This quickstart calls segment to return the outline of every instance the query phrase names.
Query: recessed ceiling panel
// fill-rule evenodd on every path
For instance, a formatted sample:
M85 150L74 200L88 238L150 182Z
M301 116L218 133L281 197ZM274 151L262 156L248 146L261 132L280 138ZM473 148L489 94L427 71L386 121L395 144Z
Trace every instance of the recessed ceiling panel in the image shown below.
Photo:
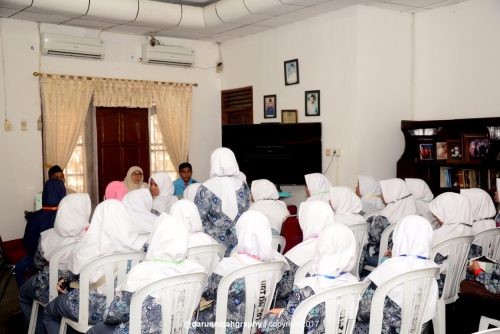
M245 0L244 4L245 4L249 11L253 14L273 15L280 15L297 10L299 8L296 6L286 5L278 0Z
M252 15L248 10L242 0L221 0L215 4L216 10L218 16L223 22L243 24L244 25L254 23L263 20L271 16L269 15Z
M57 15L52 15L40 13L36 13L25 10L14 15L12 18L22 20L38 22L58 24L66 21L72 18L68 17L65 17Z
M48 14L55 14L63 16L74 17L86 14L88 7L88 0L67 0L63 1L57 0L33 0L33 4L29 11L36 12Z
M32 0L0 0L0 7L4 8L21 10L31 6Z
M159 3L155 1L144 0L140 2L139 11L136 19L133 24L134 26L153 27L159 27L159 29L163 29L178 25L180 23L182 15L182 7L178 5L166 3Z
M88 12L86 16L82 17L83 20L93 20L116 24L134 21L138 12L138 0L90 0L90 4Z

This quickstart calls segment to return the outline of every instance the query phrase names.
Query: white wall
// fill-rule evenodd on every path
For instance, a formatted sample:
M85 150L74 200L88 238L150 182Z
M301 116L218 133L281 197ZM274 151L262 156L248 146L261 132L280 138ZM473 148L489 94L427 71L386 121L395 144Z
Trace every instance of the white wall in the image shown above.
M190 157L196 178L202 180L208 178L209 174L208 162L211 151L220 145L220 90L219 81L214 68L218 57L216 44L209 42L201 42L186 40L161 38L162 42L194 48L196 55L195 67L190 69L156 65L145 65L137 62L140 52L140 46L147 39L143 36L136 36L103 32L100 37L105 41L105 61L86 60L47 56L40 57L38 51L30 52L30 45L35 44L39 48L39 28L36 23L5 19L1 21L2 44L5 63L5 75L2 70L0 85L6 84L7 109L8 117L15 127L8 133L0 126L0 152L4 159L0 167L0 173L6 177L1 193L0 210L3 214L0 223L0 231L3 241L22 237L25 224L22 212L33 209L33 195L42 189L42 153L41 132L36 129L36 122L41 112L38 79L31 75L34 71L118 78L186 82L196 82L200 85L193 89L193 108L191 134ZM40 31L94 37L98 35L97 31L81 28L49 25L41 24ZM28 131L20 131L20 120L28 121ZM0 93L0 107L3 115L4 97ZM132 55L136 61L129 60Z
M500 86L500 0L472 0L416 14L415 27L415 97L414 116L417 120L481 117L498 117L500 108L499 90Z

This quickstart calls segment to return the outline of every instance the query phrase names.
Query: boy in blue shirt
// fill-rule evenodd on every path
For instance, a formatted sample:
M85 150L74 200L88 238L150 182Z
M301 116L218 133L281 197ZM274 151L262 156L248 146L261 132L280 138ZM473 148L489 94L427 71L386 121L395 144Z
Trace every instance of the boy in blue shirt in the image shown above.
M179 172L180 178L176 179L174 182L175 193L174 194L179 197L183 196L184 189L188 186L193 183L197 183L197 181L191 178L192 174L192 167L190 163L188 162L184 162L179 165Z

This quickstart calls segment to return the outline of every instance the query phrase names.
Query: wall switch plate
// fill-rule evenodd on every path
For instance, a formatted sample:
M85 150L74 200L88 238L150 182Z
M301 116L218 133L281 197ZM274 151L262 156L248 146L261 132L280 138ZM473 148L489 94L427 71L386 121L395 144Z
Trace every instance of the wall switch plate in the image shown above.
M329 148L328 147L325 151L325 155L327 156L331 156L332 154L332 150Z
M12 130L12 123L8 120L6 119L4 122L4 128L6 132L7 130L7 132Z

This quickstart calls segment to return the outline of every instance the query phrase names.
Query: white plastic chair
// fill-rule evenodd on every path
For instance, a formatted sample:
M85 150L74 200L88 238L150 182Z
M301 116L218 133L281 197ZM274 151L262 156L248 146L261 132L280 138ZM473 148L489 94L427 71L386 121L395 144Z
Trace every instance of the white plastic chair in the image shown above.
M494 328L492 329L479 331L472 334L500 334L500 328Z
M222 244L214 243L216 244L205 245L188 248L188 253L187 258L199 264L204 267L206 274L210 275L215 267L224 256L226 248Z
M354 224L348 226L354 234L357 244L357 261L354 269L352 272L359 280L359 263L361 258L362 252L364 246L367 242L368 238L368 233L370 224L366 222L364 223Z
M220 281L217 291L216 314L216 321L215 334L226 334L226 325L228 296L229 288L234 281L240 278L245 278L245 312L244 325L242 330L242 334L248 334L254 332L257 323L269 309L272 302L277 282L281 277L285 267L285 263L281 261L274 261L272 262L262 263L246 266L233 271L223 277Z
M470 246L474 236L465 236L463 237L458 237L443 241L432 248L431 255L432 261L438 253L443 254L444 249L448 252L447 263L447 269L442 296L438 299L436 316L433 319L434 334L446 334L446 322L445 324L446 315L445 304L454 303L458 298L458 292L460 281L464 280L465 272L465 267Z
M378 264L380 264L384 256L384 255L387 251L388 250L389 238L391 234L396 227L398 223L393 223L386 227L382 233L381 236L379 247L379 251ZM365 265L364 269L369 270L367 271L372 271L376 268L369 265Z
M145 252L129 252L127 253L114 254L100 257L93 260L83 266L80 273L79 288L79 309L77 322L64 317L61 320L59 334L66 334L66 326L69 325L78 332L85 333L93 326L88 323L90 277L97 271L102 271L105 281L106 307L109 307L114 298L115 287L119 285L126 276L129 265L129 260L132 267L144 259Z
M56 287L59 277L58 278L59 265L61 257L65 255L71 251L78 243L78 241L72 243L61 246L56 249L52 255L49 260L49 302L56 298L58 296L58 292ZM40 306L45 308L46 304L40 301L36 300L33 300L32 309L28 331L28 334L34 334L36 329L37 319Z
M273 236L272 239L272 244L274 249L282 254L285 248L286 243L286 239L284 237L280 236Z
M373 295L370 316L369 334L380 334L382 327L385 299L390 290L397 286L401 285L403 296L401 311L401 326L400 333L411 334L420 334L422 329L425 306L427 305L433 281L435 282L439 269L437 268L427 268L415 270L396 276L378 287Z
M310 273L312 269L313 262L314 261L310 260L309 261L305 263L297 269L297 270L294 277L294 283L306 277L307 273Z
M500 320L493 319L485 316L481 316L478 330L481 331L487 330L490 325L497 327L499 327L498 328L500 334Z
M144 300L153 293L159 294L161 309L162 333L187 333L189 329L186 324L191 322L193 313L199 303L203 287L206 283L207 277L206 273L189 273L166 278L147 285L141 288L134 293L131 300L130 311L129 334L141 334L142 310Z
M482 245L482 255L487 257L497 262L500 261L500 228L495 228L493 229L489 229L481 232L475 235L473 240L472 244Z
M325 334L350 334L353 332L359 305L359 301L362 294L369 284L368 282L359 282L329 289L314 295L301 302L295 310L291 321L290 334L304 334L304 324L307 318L308 313L316 306L325 302L324 322Z

